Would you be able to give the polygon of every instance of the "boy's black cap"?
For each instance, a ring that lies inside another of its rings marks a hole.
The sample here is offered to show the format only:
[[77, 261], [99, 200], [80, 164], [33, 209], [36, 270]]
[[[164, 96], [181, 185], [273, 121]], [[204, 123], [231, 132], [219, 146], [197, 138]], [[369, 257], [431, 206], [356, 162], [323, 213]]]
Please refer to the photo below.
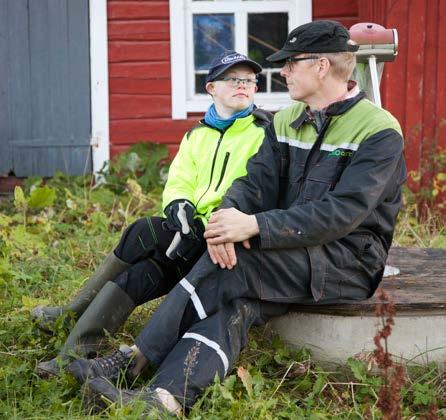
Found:
[[360, 46], [349, 44], [350, 36], [348, 30], [337, 21], [323, 20], [304, 24], [294, 29], [289, 35], [282, 49], [266, 58], [268, 61], [273, 62], [283, 61], [287, 58], [300, 53], [311, 53], [350, 52], [356, 52]]
[[206, 83], [213, 81], [219, 76], [234, 65], [243, 64], [247, 65], [253, 69], [254, 73], [258, 74], [262, 71], [262, 67], [256, 62], [250, 59], [244, 55], [237, 52], [233, 50], [229, 50], [224, 52], [218, 56], [211, 62], [206, 80]]

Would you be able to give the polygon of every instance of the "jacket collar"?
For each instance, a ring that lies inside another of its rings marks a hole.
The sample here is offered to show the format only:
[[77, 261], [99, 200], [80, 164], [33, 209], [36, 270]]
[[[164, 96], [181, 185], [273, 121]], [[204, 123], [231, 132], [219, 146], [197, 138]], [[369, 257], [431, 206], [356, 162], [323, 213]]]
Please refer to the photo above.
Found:
[[262, 109], [258, 108], [255, 105], [253, 112], [249, 115], [243, 118], [239, 118], [234, 121], [227, 129], [223, 131], [209, 125], [205, 122], [204, 118], [199, 121], [199, 123], [205, 126], [218, 131], [223, 132], [230, 130], [233, 131], [242, 131], [246, 129], [254, 120], [258, 120], [264, 123], [269, 123], [272, 119], [272, 114]]
[[[331, 116], [340, 115], [344, 113], [365, 97], [365, 93], [361, 90], [358, 94], [353, 97], [330, 104], [325, 110], [325, 114], [327, 117]], [[299, 129], [301, 125], [305, 122], [310, 122], [312, 118], [308, 110], [310, 108], [306, 107], [299, 116], [299, 117], [290, 124], [290, 128]]]

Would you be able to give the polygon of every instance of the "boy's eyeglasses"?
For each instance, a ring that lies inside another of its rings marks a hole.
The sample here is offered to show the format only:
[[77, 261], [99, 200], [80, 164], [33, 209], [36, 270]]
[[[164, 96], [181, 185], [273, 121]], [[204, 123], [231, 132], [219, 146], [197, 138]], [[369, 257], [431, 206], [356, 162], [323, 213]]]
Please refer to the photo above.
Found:
[[291, 71], [293, 66], [293, 63], [296, 62], [302, 61], [309, 60], [319, 59], [321, 57], [317, 56], [310, 56], [306, 57], [299, 57], [297, 58], [293, 57], [289, 57], [285, 59], [285, 65], [286, 65], [288, 70]]
[[245, 84], [246, 87], [251, 87], [256, 85], [258, 81], [257, 79], [252, 79], [246, 78], [248, 79], [242, 78], [232, 77], [226, 76], [228, 77], [224, 77], [215, 79], [217, 81], [223, 81], [227, 84], [232, 87], [237, 87], [241, 84]]

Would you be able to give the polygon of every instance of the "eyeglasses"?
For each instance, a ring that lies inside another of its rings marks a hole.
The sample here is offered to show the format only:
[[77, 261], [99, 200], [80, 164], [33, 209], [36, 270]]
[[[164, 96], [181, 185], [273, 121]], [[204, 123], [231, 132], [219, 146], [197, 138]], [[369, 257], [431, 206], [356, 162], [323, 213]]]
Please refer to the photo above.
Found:
[[239, 85], [244, 83], [246, 87], [251, 87], [256, 85], [258, 81], [257, 79], [251, 79], [247, 78], [247, 79], [243, 78], [231, 77], [227, 76], [229, 77], [218, 78], [214, 80], [219, 81], [223, 81], [232, 87], [238, 87]]
[[293, 65], [294, 62], [298, 62], [301, 61], [319, 59], [320, 57], [318, 56], [310, 56], [306, 57], [299, 57], [297, 58], [293, 57], [289, 57], [285, 59], [285, 65], [287, 66], [287, 70], [290, 71], [292, 71]]

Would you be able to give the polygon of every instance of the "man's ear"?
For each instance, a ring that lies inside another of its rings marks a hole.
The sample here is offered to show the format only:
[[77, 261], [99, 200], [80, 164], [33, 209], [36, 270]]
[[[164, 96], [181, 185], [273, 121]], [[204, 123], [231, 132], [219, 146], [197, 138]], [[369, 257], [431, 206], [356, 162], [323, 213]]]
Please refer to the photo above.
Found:
[[319, 73], [322, 78], [326, 76], [329, 72], [331, 64], [327, 57], [321, 57], [318, 64], [319, 66]]
[[258, 85], [256, 85], [255, 88], [255, 92], [259, 91], [258, 90]]

